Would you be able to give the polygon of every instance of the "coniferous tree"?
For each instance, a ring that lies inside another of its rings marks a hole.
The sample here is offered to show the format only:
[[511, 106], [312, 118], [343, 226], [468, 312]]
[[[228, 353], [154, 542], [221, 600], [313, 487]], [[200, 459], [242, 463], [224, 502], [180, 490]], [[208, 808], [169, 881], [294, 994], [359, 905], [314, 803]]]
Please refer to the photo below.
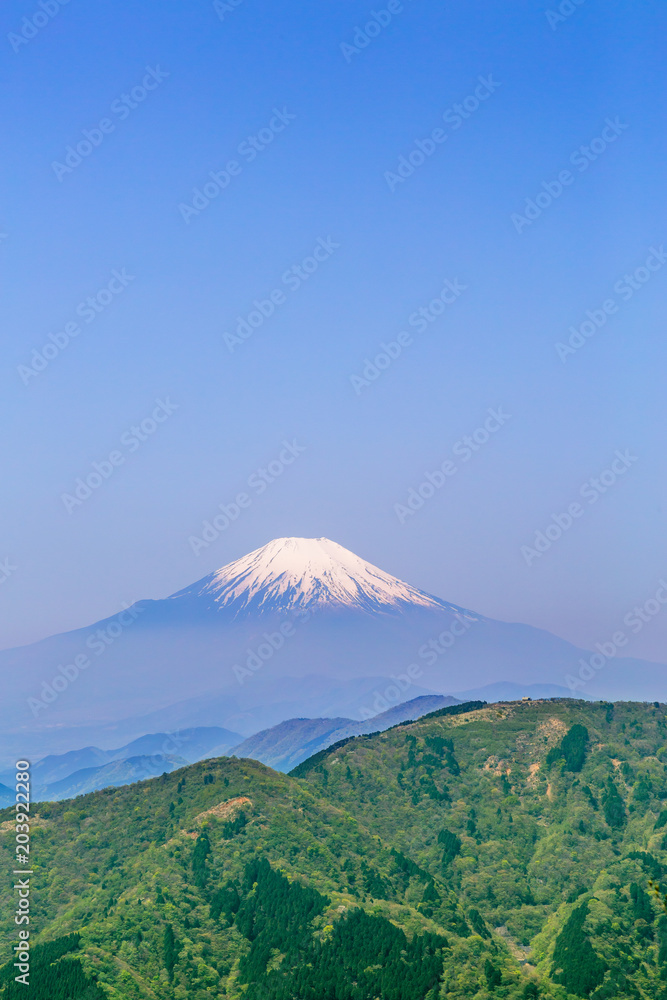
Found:
[[568, 992], [580, 997], [586, 997], [603, 982], [606, 966], [595, 952], [584, 930], [584, 926], [588, 911], [588, 900], [574, 909], [556, 940], [553, 956], [552, 979], [566, 987]]
[[172, 982], [177, 955], [176, 941], [172, 925], [168, 923], [165, 927], [163, 937], [163, 950], [164, 966], [167, 971], [170, 983]]
[[603, 804], [605, 819], [608, 825], [613, 829], [619, 829], [623, 827], [627, 819], [626, 809], [623, 801], [613, 780], [609, 778], [603, 799]]

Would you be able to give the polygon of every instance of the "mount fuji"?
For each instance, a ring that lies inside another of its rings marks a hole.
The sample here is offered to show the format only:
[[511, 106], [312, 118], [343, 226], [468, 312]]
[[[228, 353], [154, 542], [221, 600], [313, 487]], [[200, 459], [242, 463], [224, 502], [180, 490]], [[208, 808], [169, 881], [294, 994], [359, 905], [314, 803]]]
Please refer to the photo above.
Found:
[[223, 613], [232, 620], [258, 615], [287, 614], [295, 612], [343, 611], [373, 615], [397, 615], [415, 610], [470, 614], [457, 607], [414, 588], [360, 558], [342, 546], [326, 538], [311, 539], [290, 537], [277, 539], [224, 567], [174, 595], [170, 600], [179, 601], [193, 600], [203, 607]]
[[[402, 702], [427, 694], [452, 694], [506, 681], [525, 690], [535, 685], [568, 695], [566, 676], [579, 676], [580, 660], [592, 655], [549, 633], [526, 625], [497, 621], [433, 596], [399, 580], [329, 539], [278, 538], [168, 597], [142, 601], [94, 625], [0, 653], [0, 674], [3, 692], [0, 719], [7, 739], [43, 753], [71, 747], [75, 729], [79, 738], [113, 746], [117, 738], [130, 740], [149, 731], [204, 725], [222, 725], [246, 736], [295, 716], [341, 716], [362, 720]], [[593, 677], [578, 697], [667, 699], [667, 669], [658, 663], [615, 658]]]

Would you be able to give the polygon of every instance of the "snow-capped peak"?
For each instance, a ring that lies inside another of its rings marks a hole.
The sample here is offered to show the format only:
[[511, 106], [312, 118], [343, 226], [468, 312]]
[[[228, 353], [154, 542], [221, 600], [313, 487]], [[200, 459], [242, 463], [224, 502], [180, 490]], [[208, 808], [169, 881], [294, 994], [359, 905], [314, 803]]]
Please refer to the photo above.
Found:
[[362, 559], [342, 546], [326, 538], [306, 538], [289, 537], [276, 539], [214, 572], [186, 592], [209, 598], [219, 608], [227, 608], [237, 615], [252, 610], [256, 612], [283, 612], [315, 607], [348, 608], [373, 613], [388, 613], [420, 608], [435, 611], [449, 610], [460, 615], [462, 610], [410, 586]]

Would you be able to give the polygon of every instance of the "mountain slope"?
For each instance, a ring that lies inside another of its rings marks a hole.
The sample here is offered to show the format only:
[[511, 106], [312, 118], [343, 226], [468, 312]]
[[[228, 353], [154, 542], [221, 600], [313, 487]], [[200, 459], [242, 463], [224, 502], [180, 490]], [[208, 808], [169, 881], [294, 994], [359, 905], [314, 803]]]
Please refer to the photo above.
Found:
[[[78, 772], [102, 773], [100, 769], [114, 761], [125, 761], [134, 757], [152, 758], [150, 770], [145, 777], [161, 774], [163, 770], [172, 770], [171, 766], [160, 769], [160, 762], [176, 753], [181, 767], [183, 762], [192, 763], [210, 754], [211, 749], [216, 747], [220, 756], [241, 740], [240, 734], [219, 727], [199, 727], [168, 733], [154, 733], [146, 735], [120, 748], [108, 750], [90, 746], [58, 755], [48, 755], [31, 766], [32, 798], [50, 798], [57, 790], [59, 798], [78, 793], [71, 791], [66, 779]], [[14, 779], [15, 769], [0, 774], [0, 781], [10, 782]], [[126, 770], [129, 782], [138, 780], [138, 774], [130, 766]], [[89, 791], [101, 786], [94, 784], [84, 790]], [[120, 775], [121, 769], [105, 772]]]
[[[314, 613], [319, 609], [333, 610], [339, 608], [352, 609], [370, 614], [399, 612], [416, 607], [459, 614], [462, 610], [410, 586], [360, 558], [342, 546], [326, 538], [279, 538], [220, 569], [173, 596], [172, 600], [203, 599], [209, 607], [237, 618], [255, 614], [273, 614], [277, 605], [285, 613], [303, 611]], [[480, 617], [464, 611], [474, 619]]]
[[404, 722], [414, 720], [440, 709], [460, 704], [463, 699], [450, 696], [434, 695], [423, 695], [394, 706], [367, 720], [364, 732], [374, 732], [381, 731]]
[[122, 747], [107, 752], [110, 760], [121, 760], [137, 755], [159, 755], [168, 752], [177, 753], [189, 763], [194, 763], [204, 756], [208, 756], [214, 747], [220, 748], [220, 755], [240, 741], [240, 734], [218, 726], [184, 728], [174, 732], [151, 733], [138, 738]]
[[[97, 997], [95, 980], [116, 1000], [171, 1000], [176, 997], [198, 1000], [223, 994], [235, 1000], [282, 1000], [293, 995], [316, 1000], [336, 981], [338, 995], [365, 998], [381, 995], [400, 1000], [432, 1000], [444, 970], [486, 981], [477, 964], [486, 956], [510, 983], [521, 984], [521, 972], [501, 940], [495, 945], [481, 939], [472, 952], [466, 942], [471, 932], [464, 913], [446, 887], [396, 853], [344, 813], [300, 783], [254, 762], [224, 759], [197, 764], [155, 780], [85, 796], [74, 803], [39, 804], [32, 815], [34, 855], [39, 859], [31, 902], [40, 916], [35, 944], [55, 940], [51, 977], [75, 972], [55, 961], [64, 950], [79, 964], [91, 995]], [[8, 959], [15, 931], [9, 905], [12, 885], [5, 880], [0, 887], [1, 958]], [[425, 885], [442, 894], [437, 921], [419, 911]], [[13, 824], [0, 823], [0, 852], [6, 857], [13, 848]], [[32, 991], [33, 1000], [53, 1000], [49, 993]], [[0, 990], [13, 970], [0, 968]], [[1, 994], [4, 1000], [15, 1000], [10, 985]], [[66, 935], [80, 934], [80, 943]]]
[[377, 736], [356, 738], [303, 763], [292, 772], [345, 810], [427, 870], [446, 878], [464, 905], [477, 908], [488, 927], [496, 928], [516, 955], [546, 977], [567, 987], [567, 996], [591, 996], [598, 1000], [667, 996], [667, 918], [650, 895], [649, 878], [667, 888], [667, 722], [664, 705], [586, 703], [565, 701], [491, 705], [471, 713], [447, 716], [448, 709]]
[[[90, 794], [72, 802], [36, 804], [32, 810], [34, 944], [51, 949], [33, 954], [43, 980], [85, 979], [71, 995], [102, 999], [101, 988], [114, 1000], [195, 1000], [224, 995], [233, 1000], [326, 1000], [330, 998], [409, 1000], [662, 1000], [667, 997], [667, 918], [650, 892], [649, 879], [667, 886], [667, 724], [664, 705], [555, 702], [450, 707], [380, 734], [356, 737], [299, 765], [300, 778], [279, 774], [254, 761], [233, 759], [209, 760], [140, 784]], [[9, 961], [14, 933], [11, 881], [0, 882], [0, 960]], [[9, 809], [0, 815], [0, 853], [8, 866], [14, 855], [14, 827]], [[21, 996], [9, 985], [12, 967], [0, 968], [1, 1000]], [[52, 1000], [54, 993], [32, 991], [33, 1000]]]
[[257, 760], [277, 770], [286, 772], [314, 754], [324, 746], [328, 746], [340, 738], [339, 732], [346, 732], [352, 721], [344, 718], [333, 719], [291, 719], [254, 735], [231, 750], [233, 756]]
[[[122, 738], [129, 741], [148, 731], [137, 719], [175, 717], [168, 727], [217, 724], [247, 734], [290, 717], [328, 716], [367, 717], [370, 708], [353, 687], [358, 678], [378, 678], [372, 700], [394, 685], [405, 698], [430, 691], [447, 695], [460, 686], [462, 677], [471, 688], [503, 681], [519, 684], [567, 684], [568, 675], [577, 679], [587, 653], [548, 633], [524, 625], [499, 622], [430, 595], [399, 580], [326, 539], [277, 539], [167, 598], [139, 602], [100, 623], [0, 654], [0, 674], [3, 678], [0, 753], [11, 754], [19, 734], [23, 753], [35, 757], [73, 746], [62, 743], [67, 727], [82, 727], [76, 743], [99, 743], [95, 731], [112, 729], [127, 720]], [[667, 697], [667, 672], [662, 665], [614, 657], [587, 684], [587, 692], [594, 697]], [[346, 704], [315, 711], [299, 681], [314, 675], [349, 693]], [[272, 685], [278, 693], [290, 682], [289, 708], [279, 712], [263, 692]], [[196, 712], [185, 723], [186, 701]], [[215, 717], [208, 713], [216, 700], [221, 707]], [[244, 726], [244, 716], [255, 721]], [[155, 728], [168, 728], [163, 720]]]
[[[279, 771], [289, 771], [308, 758], [338, 741], [358, 734], [382, 731], [403, 721], [415, 719], [439, 708], [458, 703], [456, 698], [435, 695], [420, 697], [394, 707], [362, 723], [344, 718], [324, 719], [290, 719], [274, 727], [257, 733], [229, 751], [233, 756], [253, 758]], [[214, 752], [210, 756], [221, 755]]]
[[157, 756], [137, 756], [115, 761], [96, 767], [81, 769], [56, 782], [46, 785], [41, 794], [46, 801], [57, 801], [83, 795], [98, 790], [125, 785], [170, 772], [187, 764], [184, 758], [172, 755], [165, 754]]
[[[473, 700], [483, 700], [488, 702], [511, 701], [518, 701], [525, 697], [533, 700], [563, 698], [569, 698], [573, 696], [568, 688], [555, 684], [518, 684], [502, 681], [473, 689], [456, 692], [457, 698], [462, 701]], [[584, 700], [592, 700], [590, 695], [583, 691], [577, 693], [576, 698]]]
[[[115, 729], [125, 728], [128, 724], [134, 728], [151, 729], [157, 726], [166, 729], [177, 729], [189, 724], [203, 724], [203, 720], [217, 720], [243, 734], [246, 738], [298, 715], [306, 718], [347, 716], [348, 711], [353, 717], [362, 715], [366, 718], [384, 711], [389, 703], [383, 694], [386, 690], [400, 702], [402, 695], [391, 678], [379, 676], [359, 676], [342, 680], [322, 675], [309, 674], [298, 678], [286, 676], [275, 678], [264, 672], [258, 680], [239, 685], [232, 691], [219, 692], [177, 703], [149, 715], [125, 721]], [[416, 696], [433, 695], [429, 690], [414, 682], [407, 690]]]
[[[60, 781], [76, 771], [88, 768], [95, 768], [103, 765], [110, 760], [107, 752], [93, 746], [89, 746], [77, 750], [73, 750], [61, 755], [50, 755], [34, 763], [31, 769], [31, 779], [34, 790], [44, 788], [47, 784]], [[6, 782], [11, 781], [15, 773], [15, 769], [5, 771], [0, 778]]]

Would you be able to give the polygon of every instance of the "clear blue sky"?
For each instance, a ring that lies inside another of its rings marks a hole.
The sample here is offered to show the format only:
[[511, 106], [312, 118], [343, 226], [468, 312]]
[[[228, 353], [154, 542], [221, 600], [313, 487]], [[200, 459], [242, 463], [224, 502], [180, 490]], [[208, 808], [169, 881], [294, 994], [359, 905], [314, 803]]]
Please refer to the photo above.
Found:
[[[625, 282], [665, 240], [664, 9], [659, 3], [586, 0], [558, 21], [548, 0], [395, 3], [389, 24], [386, 4], [341, 0], [276, 5], [260, 0], [236, 3], [72, 0], [45, 21], [36, 0], [7, 0], [0, 13], [4, 94], [1, 210], [3, 471], [1, 556], [12, 569], [0, 585], [1, 645], [9, 646], [97, 620], [136, 599], [165, 596], [277, 535], [328, 536], [415, 585], [491, 616], [536, 624], [585, 645], [607, 640], [634, 606], [652, 597], [667, 569], [665, 546], [665, 294], [667, 269], [655, 255], [630, 292]], [[251, 499], [238, 518], [196, 555], [191, 538], [241, 491]], [[626, 652], [665, 660], [667, 608], [645, 624]], [[521, 555], [555, 515], [581, 500], [583, 513], [541, 556]], [[354, 386], [351, 377], [403, 330], [413, 338], [375, 381]], [[449, 457], [456, 469], [414, 515], [395, 508]], [[628, 448], [633, 459], [596, 503], [581, 497], [580, 488]], [[510, 416], [467, 461], [452, 450], [499, 406]], [[562, 361], [555, 346], [612, 299], [605, 324]], [[225, 336], [274, 290], [274, 312], [231, 351]], [[118, 465], [81, 505], [62, 500], [113, 451]], [[305, 449], [261, 493], [253, 472], [278, 459], [285, 439]], [[421, 333], [413, 314], [438, 297], [447, 278], [461, 293]], [[34, 351], [65, 337], [80, 330], [37, 374]], [[530, 224], [517, 219], [540, 191], [543, 208]], [[171, 400], [160, 424], [150, 424], [158, 400]], [[193, 202], [195, 189], [207, 184], [216, 197]], [[378, 19], [351, 50], [375, 9]], [[101, 291], [95, 312], [81, 303]], [[142, 441], [128, 429], [145, 421]]]

